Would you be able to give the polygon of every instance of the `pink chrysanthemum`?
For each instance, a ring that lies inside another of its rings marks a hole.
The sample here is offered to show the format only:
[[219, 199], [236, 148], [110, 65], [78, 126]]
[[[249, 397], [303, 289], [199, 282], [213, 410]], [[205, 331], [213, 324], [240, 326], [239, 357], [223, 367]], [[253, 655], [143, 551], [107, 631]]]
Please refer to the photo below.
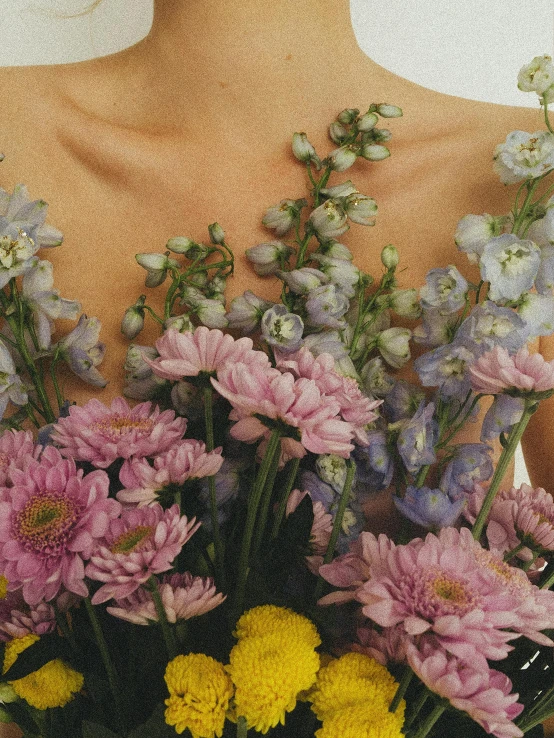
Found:
[[89, 462], [98, 468], [106, 468], [118, 458], [153, 456], [169, 449], [176, 441], [181, 439], [186, 429], [186, 418], [176, 417], [173, 410], [160, 411], [149, 402], [141, 403], [131, 409], [124, 398], [116, 397], [109, 408], [96, 399], [92, 399], [83, 406], [70, 406], [68, 417], [60, 418], [54, 427], [52, 439], [60, 448], [62, 454], [68, 457]]
[[382, 404], [382, 400], [375, 400], [370, 398], [361, 391], [355, 379], [341, 375], [335, 368], [335, 360], [331, 354], [323, 353], [316, 357], [308, 349], [303, 347], [297, 352], [291, 355], [283, 355], [278, 359], [277, 366], [283, 371], [289, 371], [297, 378], [313, 379], [323, 395], [334, 397], [339, 402], [341, 418], [352, 425], [354, 433], [354, 440], [358, 445], [368, 446], [369, 440], [365, 427], [379, 416], [373, 411]]
[[[174, 623], [180, 620], [185, 620], [202, 615], [217, 607], [226, 599], [225, 595], [216, 591], [213, 579], [193, 576], [188, 572], [181, 574], [165, 575], [158, 584], [158, 590], [160, 594], [168, 621]], [[148, 625], [159, 620], [151, 592], [139, 587], [131, 596], [118, 601], [115, 607], [108, 607], [107, 611], [119, 618], [140, 625]]]
[[[487, 659], [503, 659], [512, 648], [507, 643], [520, 635], [506, 630], [521, 623], [516, 613], [518, 598], [507, 589], [502, 582], [477, 566], [473, 540], [468, 529], [460, 531], [446, 528], [438, 536], [428, 534], [425, 540], [415, 539], [405, 545], [395, 546], [383, 535], [378, 538], [369, 533], [363, 533], [368, 551], [370, 577], [355, 592], [356, 599], [361, 602], [364, 615], [383, 627], [401, 626], [409, 636], [416, 638], [425, 633], [434, 633], [443, 648], [458, 657], [484, 666]], [[328, 580], [331, 564], [320, 572]]]
[[87, 577], [104, 583], [92, 598], [92, 604], [99, 604], [112, 598], [121, 599], [128, 597], [154, 574], [162, 573], [170, 569], [173, 561], [184, 545], [201, 525], [193, 519], [189, 521], [186, 516], [181, 516], [178, 505], [174, 505], [166, 511], [158, 504], [147, 507], [124, 509], [119, 518], [111, 521], [102, 541], [91, 556], [85, 572]]
[[269, 429], [257, 416], [265, 416], [269, 421], [290, 427], [290, 433], [282, 433], [294, 439], [299, 432], [300, 438], [295, 455], [301, 458], [305, 453], [304, 448], [317, 454], [331, 453], [348, 458], [353, 447], [350, 441], [353, 435], [353, 427], [340, 418], [340, 405], [334, 398], [322, 395], [314, 381], [303, 378], [297, 379], [289, 372], [282, 373], [275, 369], [240, 363], [225, 366], [218, 374], [218, 381], [211, 379], [216, 390], [232, 404], [234, 409], [230, 415], [231, 419], [238, 421], [231, 430], [233, 437], [246, 442], [253, 442], [267, 435]]
[[15, 638], [21, 638], [29, 634], [42, 635], [52, 632], [56, 629], [56, 618], [53, 606], [45, 602], [40, 602], [31, 607], [24, 600], [20, 589], [8, 593], [4, 599], [0, 600], [0, 641], [9, 641]]
[[373, 658], [385, 666], [390, 663], [405, 663], [406, 659], [406, 648], [411, 639], [406, 634], [404, 630], [398, 627], [385, 628], [379, 631], [372, 627], [367, 627], [363, 626], [358, 628], [356, 633], [358, 641], [351, 644], [351, 650], [365, 654]]
[[0, 487], [7, 486], [11, 486], [12, 482], [10, 472], [14, 468], [24, 470], [31, 460], [35, 460], [39, 457], [42, 447], [34, 443], [33, 437], [30, 431], [19, 431], [9, 430], [0, 435]]
[[98, 470], [85, 476], [81, 470], [77, 470], [73, 459], [63, 459], [57, 449], [49, 447], [44, 450], [40, 461], [31, 462], [25, 471], [12, 469], [13, 488], [5, 489], [0, 506], [0, 571], [8, 580], [10, 589], [22, 588], [23, 597], [29, 605], [53, 599], [63, 587], [79, 596], [87, 596], [88, 591], [84, 581], [84, 561], [90, 557], [96, 541], [104, 535], [111, 520], [119, 514], [122, 506], [116, 500], [108, 499], [109, 479], [105, 472]]
[[154, 343], [159, 356], [154, 360], [144, 357], [147, 364], [151, 367], [155, 374], [165, 379], [178, 380], [186, 376], [198, 376], [201, 372], [214, 375], [226, 364], [235, 362], [256, 363], [262, 366], [269, 366], [269, 360], [263, 352], [253, 350], [253, 341], [247, 337], [237, 339], [217, 329], [210, 329], [201, 325], [192, 332], [181, 333], [173, 329], [168, 330]]
[[155, 457], [152, 465], [145, 459], [133, 459], [120, 471], [120, 481], [127, 488], [117, 492], [117, 498], [124, 503], [133, 503], [139, 506], [150, 504], [156, 501], [161, 490], [170, 485], [182, 485], [186, 480], [216, 475], [224, 461], [219, 448], [207, 453], [205, 444], [200, 441], [187, 439], [178, 442], [168, 451]]
[[[323, 555], [326, 551], [330, 540], [333, 526], [333, 519], [331, 515], [327, 513], [321, 501], [312, 501], [312, 505], [314, 517], [310, 535], [310, 545], [312, 550], [312, 554], [305, 557], [306, 563], [311, 572], [317, 575], [319, 568], [323, 562]], [[287, 518], [295, 510], [303, 499], [307, 496], [311, 498], [309, 492], [296, 489], [290, 493], [287, 503], [285, 513]]]
[[408, 646], [408, 662], [420, 679], [435, 693], [449, 700], [454, 707], [468, 713], [471, 718], [483, 727], [486, 732], [500, 738], [520, 738], [524, 733], [512, 722], [522, 711], [525, 706], [517, 702], [518, 694], [511, 694], [512, 684], [508, 677], [502, 673], [487, 667], [481, 669], [462, 661], [443, 650], [437, 640], [427, 636], [417, 647], [412, 644]]
[[515, 356], [510, 356], [506, 349], [497, 345], [490, 351], [484, 354], [469, 366], [469, 374], [473, 390], [478, 393], [494, 395], [509, 390], [515, 389], [524, 392], [542, 392], [554, 389], [554, 361], [547, 362], [539, 353], [530, 354], [526, 346], [522, 347]]

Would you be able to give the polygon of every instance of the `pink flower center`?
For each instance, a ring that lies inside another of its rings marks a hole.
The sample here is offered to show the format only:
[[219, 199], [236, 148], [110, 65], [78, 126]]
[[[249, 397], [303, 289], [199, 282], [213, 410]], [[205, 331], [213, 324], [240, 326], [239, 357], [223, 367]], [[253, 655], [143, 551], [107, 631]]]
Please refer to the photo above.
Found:
[[414, 597], [416, 609], [425, 617], [430, 619], [447, 615], [462, 615], [475, 607], [478, 599], [466, 581], [436, 567], [427, 571], [415, 585]]
[[478, 562], [493, 573], [497, 578], [501, 579], [504, 584], [512, 594], [523, 594], [529, 590], [529, 580], [525, 577], [520, 576], [517, 574], [520, 570], [514, 568], [505, 562], [499, 559], [488, 551], [481, 549], [476, 552], [476, 557]]
[[110, 439], [115, 441], [121, 437], [133, 431], [137, 432], [141, 436], [147, 435], [152, 429], [154, 422], [151, 418], [134, 418], [128, 415], [114, 414], [108, 418], [95, 422], [90, 426], [92, 430], [99, 432]]
[[145, 547], [148, 540], [154, 531], [153, 526], [138, 526], [126, 532], [115, 539], [110, 548], [110, 551], [115, 554], [119, 553], [128, 554], [140, 550]]
[[46, 491], [38, 493], [30, 498], [22, 510], [16, 514], [14, 522], [15, 536], [26, 548], [40, 554], [45, 557], [58, 556], [64, 549], [73, 528], [79, 517], [81, 510], [79, 505], [59, 492]]

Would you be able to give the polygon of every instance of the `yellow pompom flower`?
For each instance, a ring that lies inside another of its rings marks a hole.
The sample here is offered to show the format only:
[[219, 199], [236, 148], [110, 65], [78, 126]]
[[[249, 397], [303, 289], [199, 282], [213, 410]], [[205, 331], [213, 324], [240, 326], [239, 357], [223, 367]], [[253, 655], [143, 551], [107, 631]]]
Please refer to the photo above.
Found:
[[[83, 675], [74, 670], [58, 658], [47, 663], [39, 669], [20, 679], [9, 682], [17, 695], [28, 702], [28, 704], [40, 710], [57, 707], [63, 707], [82, 689], [84, 682]], [[14, 639], [6, 644], [3, 668], [3, 674], [13, 665], [19, 654], [40, 639], [36, 634], [30, 634], [21, 638]]]
[[6, 596], [7, 592], [8, 580], [2, 575], [0, 575], [0, 599], [4, 599]]
[[193, 738], [221, 738], [226, 715], [233, 692], [233, 685], [222, 664], [211, 657], [201, 653], [192, 654], [179, 655], [168, 664], [164, 676], [170, 695], [165, 701], [167, 708], [165, 712], [165, 720], [167, 724], [175, 727], [176, 733], [181, 734], [188, 728]]
[[307, 618], [288, 608], [271, 605], [262, 605], [249, 610], [242, 615], [237, 623], [234, 635], [239, 639], [254, 636], [265, 636], [271, 633], [277, 632], [281, 633], [286, 631], [289, 636], [310, 645], [315, 648], [321, 644], [321, 640], [314, 624]]
[[279, 723], [285, 724], [285, 714], [295, 708], [299, 695], [314, 684], [320, 661], [315, 648], [321, 641], [314, 625], [306, 618], [288, 609], [268, 605], [254, 608], [243, 615], [238, 622], [236, 632], [240, 639], [231, 652], [227, 669], [235, 685], [234, 710], [235, 720], [239, 715], [246, 719], [248, 729], [252, 728], [264, 734]]
[[401, 701], [394, 713], [389, 713], [389, 706], [396, 692], [398, 684], [386, 668], [369, 656], [359, 653], [348, 653], [330, 662], [319, 671], [315, 687], [308, 696], [317, 718], [323, 722], [322, 728], [316, 732], [317, 738], [333, 738], [339, 734], [342, 738], [398, 738], [403, 735], [402, 728], [404, 722], [405, 700]]

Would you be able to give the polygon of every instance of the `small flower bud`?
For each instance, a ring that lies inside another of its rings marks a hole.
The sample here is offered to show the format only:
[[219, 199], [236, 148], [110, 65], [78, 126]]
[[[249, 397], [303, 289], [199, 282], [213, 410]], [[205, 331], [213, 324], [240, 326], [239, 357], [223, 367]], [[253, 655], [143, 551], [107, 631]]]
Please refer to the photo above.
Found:
[[195, 248], [199, 246], [199, 245], [191, 239], [187, 237], [173, 237], [166, 243], [166, 248], [174, 253], [183, 255], [187, 255], [190, 250]]
[[359, 114], [360, 111], [357, 109], [344, 109], [337, 117], [337, 121], [347, 125], [353, 123]]
[[373, 112], [369, 112], [362, 116], [361, 116], [357, 122], [357, 127], [359, 131], [363, 132], [370, 131], [377, 124], [379, 119], [377, 115]]
[[394, 270], [397, 266], [399, 262], [399, 255], [396, 247], [390, 244], [383, 248], [381, 255], [381, 259], [382, 263], [386, 268], [390, 270]]
[[333, 122], [329, 128], [329, 135], [332, 141], [337, 145], [341, 145], [348, 136], [348, 131], [341, 123], [337, 122]]
[[264, 276], [273, 274], [283, 266], [293, 252], [293, 249], [282, 241], [271, 241], [265, 243], [259, 244], [246, 250], [246, 257], [254, 266], [254, 271], [258, 274]]
[[187, 305], [191, 307], [195, 307], [202, 301], [206, 298], [204, 294], [200, 289], [189, 285], [183, 285], [181, 292], [181, 304]]
[[175, 330], [181, 333], [190, 332], [194, 331], [194, 327], [187, 313], [182, 315], [172, 316], [164, 321], [164, 332], [170, 329]]
[[357, 189], [350, 180], [346, 180], [348, 181], [326, 188], [322, 188], [319, 192], [327, 198], [333, 199], [350, 196], [349, 195], [358, 193]]
[[376, 338], [376, 346], [387, 363], [394, 368], [401, 368], [410, 358], [410, 352], [409, 341], [412, 333], [409, 329], [398, 327], [394, 327], [385, 330], [378, 334]]
[[404, 290], [394, 290], [389, 296], [389, 307], [400, 316], [403, 317], [414, 319], [419, 317], [421, 313], [421, 307], [418, 300], [417, 289], [406, 289]]
[[223, 228], [217, 223], [213, 223], [208, 226], [209, 235], [211, 240], [212, 244], [216, 245], [220, 244], [224, 242], [225, 234]]
[[174, 260], [168, 258], [167, 254], [145, 253], [135, 255], [137, 263], [147, 271], [147, 276], [144, 283], [148, 287], [157, 287], [165, 281], [167, 274], [167, 270], [171, 267], [178, 268], [178, 263]]
[[348, 247], [332, 239], [325, 242], [319, 247], [318, 252], [325, 256], [335, 259], [353, 261], [353, 254], [348, 248]]
[[127, 339], [132, 340], [140, 333], [144, 326], [144, 310], [143, 306], [146, 298], [143, 294], [137, 302], [126, 310], [121, 325], [121, 331]]
[[349, 219], [358, 224], [369, 226], [374, 225], [375, 221], [374, 217], [377, 213], [377, 205], [374, 199], [365, 195], [358, 193], [347, 196], [345, 203], [345, 210]]
[[294, 133], [292, 141], [292, 150], [294, 155], [299, 161], [306, 162], [310, 161], [317, 157], [316, 152], [312, 144], [308, 141], [306, 133], [301, 132], [299, 133]]
[[212, 329], [219, 328], [219, 329], [224, 328], [228, 325], [225, 306], [220, 302], [216, 300], [204, 299], [194, 306], [193, 311], [198, 317], [202, 324]]
[[302, 295], [306, 295], [321, 285], [329, 281], [324, 273], [314, 268], [305, 267], [300, 269], [293, 270], [289, 272], [276, 272], [277, 276], [282, 279], [292, 292]]
[[256, 330], [265, 311], [272, 307], [274, 304], [257, 296], [252, 292], [247, 289], [242, 296], [238, 296], [233, 299], [230, 306], [230, 310], [227, 314], [228, 325], [231, 329], [238, 330], [243, 334], [247, 334]]
[[351, 145], [341, 147], [332, 151], [327, 160], [329, 165], [334, 171], [341, 172], [351, 167], [355, 162], [358, 156], [359, 147]]
[[370, 161], [380, 161], [385, 159], [390, 156], [390, 152], [385, 146], [377, 144], [363, 144], [361, 148], [361, 156]]
[[275, 231], [276, 235], [280, 236], [284, 235], [291, 229], [303, 206], [305, 201], [300, 200], [282, 199], [278, 205], [269, 207], [261, 222], [268, 228]]
[[397, 106], [388, 104], [381, 104], [377, 106], [377, 111], [379, 115], [385, 118], [393, 118], [402, 117], [403, 113], [401, 108]]

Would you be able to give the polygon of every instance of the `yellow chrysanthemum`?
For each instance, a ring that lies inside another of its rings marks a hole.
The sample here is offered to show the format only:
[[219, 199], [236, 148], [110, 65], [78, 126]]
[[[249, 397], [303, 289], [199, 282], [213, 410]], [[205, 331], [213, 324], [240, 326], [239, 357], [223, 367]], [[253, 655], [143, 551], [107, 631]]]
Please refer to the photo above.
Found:
[[164, 676], [170, 695], [165, 701], [167, 708], [165, 712], [165, 720], [168, 725], [174, 726], [177, 733], [181, 735], [187, 728], [191, 733], [193, 738], [221, 738], [229, 702], [233, 694], [233, 685], [222, 664], [209, 656], [201, 653], [197, 654], [179, 655], [168, 664]]
[[7, 592], [8, 580], [2, 575], [0, 575], [0, 599], [4, 599], [6, 596]]
[[[335, 713], [347, 709], [352, 709], [359, 705], [365, 706], [376, 713], [386, 712], [396, 692], [398, 685], [388, 670], [374, 659], [364, 654], [352, 652], [332, 661], [326, 666], [320, 669], [315, 687], [309, 695], [309, 699], [312, 703], [312, 708], [319, 720], [325, 721]], [[402, 725], [405, 705], [403, 701], [394, 714], [399, 718], [399, 730]]]
[[294, 710], [299, 693], [310, 688], [314, 684], [319, 665], [319, 657], [313, 645], [314, 637], [301, 639], [291, 635], [286, 627], [281, 632], [277, 630], [260, 636], [243, 637], [232, 650], [230, 656], [230, 663], [227, 669], [235, 685], [234, 714], [246, 718], [247, 726], [265, 734], [269, 729], [285, 722], [285, 713]]
[[316, 738], [362, 738], [402, 738], [403, 710], [398, 709], [396, 713], [388, 713], [388, 707], [384, 706], [378, 707], [370, 703], [366, 704], [359, 703], [353, 706], [336, 711], [323, 721], [323, 725], [315, 734]]
[[[63, 707], [82, 689], [84, 682], [84, 676], [58, 659], [49, 662], [36, 671], [20, 679], [9, 682], [17, 695], [28, 702], [31, 706], [41, 710], [57, 707]], [[6, 644], [3, 668], [4, 673], [12, 666], [20, 653], [37, 641], [39, 637], [33, 633], [22, 638], [14, 639]]]
[[265, 636], [274, 632], [287, 633], [289, 637], [303, 642], [315, 648], [321, 644], [321, 640], [314, 624], [307, 618], [288, 608], [271, 605], [263, 605], [251, 609], [244, 613], [238, 621], [234, 635], [239, 639], [255, 636]]

